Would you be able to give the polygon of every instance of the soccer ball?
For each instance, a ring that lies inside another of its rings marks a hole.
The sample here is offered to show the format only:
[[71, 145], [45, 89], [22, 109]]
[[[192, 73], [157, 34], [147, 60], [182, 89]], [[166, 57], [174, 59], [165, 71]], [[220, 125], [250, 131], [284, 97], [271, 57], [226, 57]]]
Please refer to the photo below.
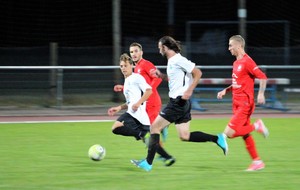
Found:
[[106, 154], [106, 152], [105, 148], [98, 144], [94, 144], [96, 145], [93, 145], [89, 148], [88, 155], [89, 158], [94, 161], [99, 161], [103, 160]]

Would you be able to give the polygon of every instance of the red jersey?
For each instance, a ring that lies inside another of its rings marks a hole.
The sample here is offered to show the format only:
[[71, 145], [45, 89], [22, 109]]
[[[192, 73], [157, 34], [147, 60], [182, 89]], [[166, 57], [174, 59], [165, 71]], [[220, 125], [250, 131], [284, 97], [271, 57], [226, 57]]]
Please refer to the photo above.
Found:
[[148, 98], [147, 105], [152, 105], [161, 106], [161, 99], [157, 90], [157, 88], [162, 81], [162, 79], [155, 76], [151, 76], [151, 71], [156, 70], [156, 66], [155, 68], [154, 64], [147, 60], [143, 59], [141, 59], [136, 65], [133, 72], [141, 74], [145, 79], [148, 84], [152, 87], [152, 93], [150, 97]]
[[242, 59], [238, 60], [237, 60], [233, 63], [232, 80], [232, 92], [233, 96], [247, 96], [252, 99], [254, 98], [254, 86], [255, 78], [262, 79], [267, 79], [266, 75], [260, 70], [252, 58], [247, 54], [245, 54]]

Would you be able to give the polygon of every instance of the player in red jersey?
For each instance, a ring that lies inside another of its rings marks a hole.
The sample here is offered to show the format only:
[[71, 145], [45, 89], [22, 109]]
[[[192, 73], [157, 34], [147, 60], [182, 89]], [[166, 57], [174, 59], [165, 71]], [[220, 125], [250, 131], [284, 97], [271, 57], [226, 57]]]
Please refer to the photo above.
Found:
[[148, 102], [147, 100], [146, 110], [150, 119], [150, 123], [154, 123], [153, 122], [159, 113], [162, 105], [160, 96], [157, 90], [157, 88], [160, 84], [162, 81], [162, 79], [157, 77], [156, 75], [151, 75], [152, 72], [156, 70], [156, 68], [153, 63], [147, 60], [142, 57], [143, 54], [142, 47], [139, 43], [132, 43], [130, 46], [130, 54], [135, 64], [134, 72], [137, 73], [141, 74], [145, 79], [147, 83], [151, 86], [153, 90], [153, 94], [149, 97]]
[[[148, 114], [150, 121], [151, 125], [155, 119], [158, 115], [161, 109], [162, 105], [161, 99], [159, 94], [157, 90], [157, 88], [163, 80], [160, 78], [155, 74], [156, 68], [153, 63], [143, 58], [143, 54], [142, 45], [136, 42], [133, 42], [129, 47], [130, 55], [132, 59], [135, 64], [134, 73], [138, 73], [144, 77], [146, 81], [152, 88], [152, 93], [150, 97], [148, 99], [146, 105], [146, 111]], [[157, 154], [160, 154], [160, 159], [164, 162], [166, 166], [170, 166], [175, 162], [175, 158], [169, 155], [163, 155], [159, 153]], [[168, 127], [165, 127], [162, 133], [163, 140], [165, 140], [167, 135], [167, 131]], [[123, 86], [121, 85], [115, 85], [114, 90], [115, 91], [121, 91], [123, 90]], [[162, 142], [159, 143], [162, 145]]]
[[254, 171], [262, 169], [266, 166], [260, 158], [258, 154], [256, 149], [255, 142], [251, 134], [251, 132], [255, 130], [260, 133], [266, 138], [269, 134], [268, 130], [265, 126], [261, 119], [259, 119], [253, 124], [251, 124], [250, 118], [255, 109], [254, 90], [254, 86], [255, 78], [259, 79], [259, 89], [257, 97], [257, 104], [265, 104], [265, 98], [264, 94], [267, 82], [267, 78], [265, 74], [261, 71], [254, 61], [245, 51], [245, 41], [242, 36], [238, 35], [233, 35], [229, 40], [229, 48], [228, 48], [232, 55], [236, 57], [236, 59], [233, 64], [232, 77], [232, 85], [217, 93], [217, 99], [221, 99], [225, 94], [230, 91], [232, 92], [232, 102], [233, 115], [231, 119], [225, 129], [223, 135], [226, 137], [233, 138], [241, 136], [245, 142], [246, 148], [251, 157], [253, 161], [249, 167], [246, 171]]

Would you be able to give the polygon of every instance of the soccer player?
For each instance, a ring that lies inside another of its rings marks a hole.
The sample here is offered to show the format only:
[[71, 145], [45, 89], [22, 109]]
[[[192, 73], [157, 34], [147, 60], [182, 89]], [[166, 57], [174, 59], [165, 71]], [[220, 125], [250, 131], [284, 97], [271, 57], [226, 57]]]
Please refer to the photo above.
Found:
[[245, 142], [246, 148], [251, 157], [253, 161], [246, 171], [254, 171], [263, 169], [265, 166], [264, 162], [261, 160], [257, 152], [254, 139], [250, 133], [255, 130], [260, 133], [262, 133], [264, 137], [267, 137], [269, 134], [268, 130], [261, 119], [259, 119], [252, 125], [250, 121], [250, 118], [255, 109], [254, 90], [254, 86], [255, 78], [260, 79], [258, 95], [257, 96], [257, 104], [265, 104], [265, 98], [264, 94], [266, 86], [267, 80], [266, 75], [261, 71], [254, 61], [245, 51], [245, 41], [242, 36], [238, 35], [233, 35], [229, 40], [229, 48], [228, 48], [232, 55], [236, 57], [236, 59], [233, 64], [232, 77], [232, 85], [217, 93], [217, 99], [221, 99], [226, 93], [231, 91], [233, 96], [232, 101], [233, 115], [231, 119], [226, 127], [224, 131], [224, 137], [234, 138], [241, 136]]
[[[130, 55], [135, 65], [134, 72], [138, 73], [144, 77], [146, 81], [152, 88], [152, 93], [150, 97], [148, 98], [146, 108], [150, 121], [151, 125], [155, 119], [158, 115], [161, 109], [162, 105], [161, 99], [159, 94], [157, 90], [158, 87], [162, 81], [162, 79], [158, 77], [154, 74], [156, 70], [156, 68], [153, 63], [143, 58], [143, 52], [142, 45], [136, 42], [133, 42], [129, 47], [129, 49]], [[163, 161], [165, 165], [166, 166], [170, 166], [176, 162], [174, 161], [176, 161], [174, 157], [169, 158], [165, 158], [160, 156], [159, 159]], [[162, 131], [162, 135], [163, 141], [165, 141], [167, 137], [168, 131], [168, 127], [165, 127]], [[114, 90], [114, 91], [118, 92], [123, 90], [123, 86], [121, 85], [115, 85]], [[162, 142], [160, 141], [161, 146], [162, 146]]]
[[[132, 136], [136, 138], [136, 140], [143, 140], [145, 143], [145, 136], [150, 130], [150, 120], [146, 111], [146, 101], [150, 96], [152, 92], [152, 88], [141, 75], [133, 72], [133, 62], [131, 58], [126, 54], [122, 54], [120, 57], [120, 69], [123, 74], [125, 79], [123, 87], [123, 93], [127, 102], [123, 104], [109, 109], [108, 110], [108, 115], [112, 116], [116, 113], [124, 109], [128, 110], [120, 116], [115, 122], [112, 127], [112, 132], [117, 135]], [[167, 159], [173, 158], [159, 145], [157, 152], [159, 154], [163, 157]]]
[[[193, 142], [214, 142], [220, 147], [226, 156], [228, 150], [228, 146], [226, 140], [222, 134], [216, 136], [198, 131], [190, 132], [189, 128], [191, 117], [191, 104], [190, 99], [194, 89], [198, 84], [202, 74], [201, 70], [196, 67], [195, 63], [188, 60], [180, 54], [181, 48], [179, 42], [169, 36], [163, 36], [158, 43], [158, 47], [161, 55], [166, 57], [168, 59], [167, 68], [167, 72], [169, 88], [169, 94], [170, 100], [166, 106], [156, 118], [151, 127], [151, 133], [147, 157], [142, 160], [130, 160], [133, 164], [142, 169], [147, 171], [151, 171], [154, 157], [159, 144], [160, 133], [163, 128], [171, 123], [175, 123], [176, 128], [179, 136], [182, 141]], [[156, 72], [160, 77], [163, 75], [159, 72]]]

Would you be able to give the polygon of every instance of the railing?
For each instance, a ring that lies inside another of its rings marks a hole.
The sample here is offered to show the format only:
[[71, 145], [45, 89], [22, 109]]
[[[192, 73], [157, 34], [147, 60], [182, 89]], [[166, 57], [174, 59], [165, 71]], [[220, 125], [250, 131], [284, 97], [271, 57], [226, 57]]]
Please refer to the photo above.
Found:
[[[64, 88], [63, 84], [64, 78], [64, 71], [67, 70], [108, 70], [108, 69], [112, 70], [119, 69], [119, 67], [117, 66], [0, 66], [0, 70], [47, 70], [52, 71], [50, 70], [56, 71], [55, 84], [56, 82], [56, 104], [59, 109], [63, 104], [63, 98], [64, 94], [63, 92]], [[279, 72], [282, 70], [296, 71], [299, 72], [300, 66], [300, 65], [278, 65], [274, 66], [264, 65], [260, 65], [260, 68], [263, 69], [267, 72], [270, 70], [278, 70]], [[216, 70], [225, 70], [232, 69], [232, 66], [196, 66], [199, 68], [204, 71], [204, 75], [205, 73], [209, 73], [211, 72], [205, 70], [209, 70], [211, 71]], [[156, 67], [163, 70], [167, 68], [165, 66], [160, 65]], [[287, 75], [286, 75], [285, 78], [290, 78], [292, 84], [293, 76]], [[300, 74], [295, 74], [294, 78], [298, 77], [299, 75]], [[212, 77], [219, 78], [219, 76], [218, 76], [214, 76]], [[100, 83], [104, 81], [99, 81], [99, 83]], [[298, 85], [300, 82], [298, 81], [297, 82]], [[277, 77], [271, 77], [274, 78], [279, 78]], [[118, 76], [122, 78], [124, 77], [120, 76]], [[49, 76], [49, 81], [51, 80]], [[213, 73], [210, 74], [213, 75]], [[229, 77], [231, 76], [226, 76]]]

